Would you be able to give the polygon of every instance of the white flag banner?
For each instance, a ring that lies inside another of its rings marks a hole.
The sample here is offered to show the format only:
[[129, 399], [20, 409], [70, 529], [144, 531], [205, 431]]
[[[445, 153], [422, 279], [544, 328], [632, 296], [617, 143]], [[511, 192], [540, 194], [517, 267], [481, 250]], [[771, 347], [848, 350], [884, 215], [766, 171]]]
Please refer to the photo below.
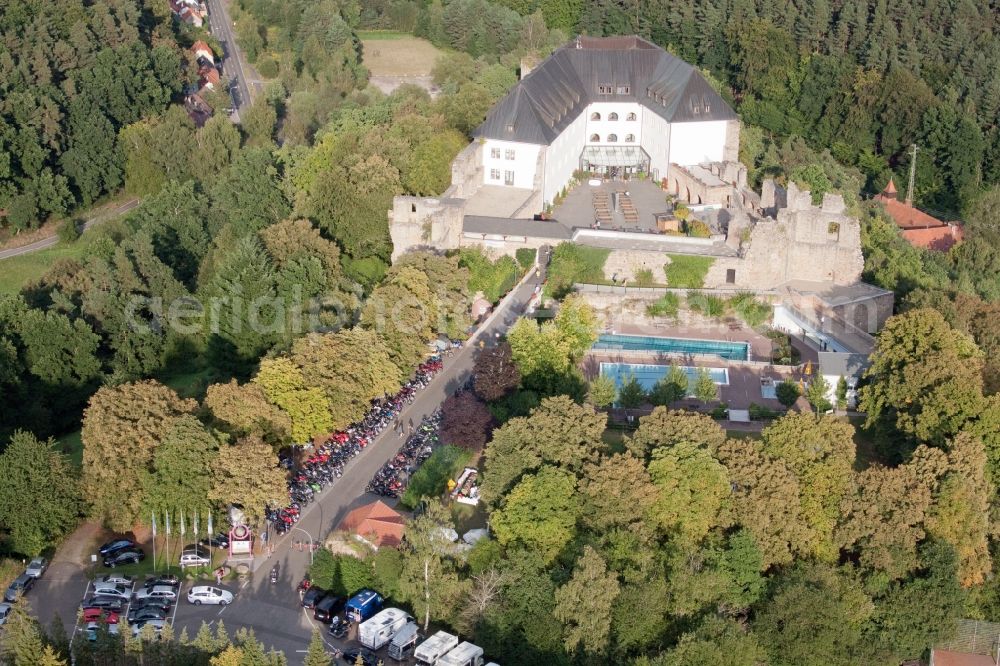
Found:
[[180, 529], [179, 533], [182, 538], [186, 536], [186, 526], [184, 512], [180, 510]]
[[210, 537], [214, 535], [213, 522], [212, 512], [208, 510], [207, 515], [207, 532]]
[[151, 513], [151, 532], [154, 539], [157, 537], [157, 528], [155, 515], [155, 511]]
[[199, 517], [198, 512], [199, 511], [195, 510], [193, 516], [193, 526], [192, 524], [193, 533], [196, 537], [199, 533]]
[[165, 511], [165, 533], [167, 537], [171, 536], [171, 529], [170, 516], [169, 511]]

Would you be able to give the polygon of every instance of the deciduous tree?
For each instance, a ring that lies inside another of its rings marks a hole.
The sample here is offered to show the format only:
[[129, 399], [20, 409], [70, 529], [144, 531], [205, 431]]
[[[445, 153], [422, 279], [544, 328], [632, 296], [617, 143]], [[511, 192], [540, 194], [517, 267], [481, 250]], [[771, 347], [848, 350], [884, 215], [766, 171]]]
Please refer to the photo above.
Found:
[[660, 447], [671, 447], [683, 442], [691, 442], [713, 453], [726, 441], [725, 431], [708, 415], [682, 410], [669, 410], [663, 407], [658, 407], [650, 414], [640, 419], [638, 428], [634, 434], [626, 440], [626, 446], [637, 457], [644, 460], [648, 458], [652, 451]]
[[527, 474], [520, 481], [505, 497], [502, 507], [491, 515], [491, 526], [500, 544], [508, 547], [517, 543], [538, 552], [546, 562], [551, 563], [575, 535], [579, 511], [579, 506], [575, 491], [575, 483], [571, 474], [546, 464], [535, 474]]
[[516, 388], [520, 382], [520, 374], [514, 360], [509, 342], [505, 339], [495, 346], [480, 353], [475, 362], [473, 370], [473, 384], [476, 394], [485, 401], [496, 401], [503, 397]]
[[188, 514], [205, 508], [211, 485], [211, 471], [219, 446], [219, 439], [193, 415], [182, 415], [173, 420], [163, 439], [154, 453], [151, 468], [144, 477], [146, 503], [149, 509], [161, 515], [166, 511], [181, 511]]
[[589, 462], [584, 465], [578, 485], [582, 505], [581, 520], [597, 532], [604, 532], [614, 527], [630, 527], [643, 521], [658, 498], [658, 493], [642, 463], [627, 452], [602, 459], [598, 462]]
[[[235, 379], [226, 384], [215, 384], [208, 386], [204, 405], [210, 409], [217, 427], [237, 437], [254, 434], [273, 444], [284, 442], [290, 436], [292, 424], [289, 415], [269, 400], [259, 381], [240, 385]], [[319, 409], [325, 409], [325, 405], [320, 405]]]
[[567, 652], [581, 652], [588, 655], [599, 655], [606, 652], [610, 639], [613, 604], [620, 590], [619, 582], [613, 572], [609, 572], [604, 561], [597, 552], [587, 545], [576, 564], [573, 574], [567, 583], [556, 590], [553, 615], [564, 623], [564, 638]]
[[597, 375], [589, 384], [587, 399], [590, 404], [597, 408], [603, 408], [607, 407], [613, 403], [616, 395], [616, 387], [614, 382], [610, 377], [603, 375]]
[[[301, 369], [291, 360], [285, 357], [276, 357], [262, 360], [258, 371], [252, 383], [259, 387], [269, 402], [284, 414], [289, 421], [289, 433], [293, 441], [299, 443], [308, 443], [315, 435], [328, 433], [334, 429], [335, 422], [331, 411], [329, 402], [321, 388], [307, 385]], [[210, 399], [217, 403], [221, 398], [216, 391]], [[269, 411], [275, 411], [273, 406]]]
[[82, 431], [83, 453], [82, 490], [91, 505], [91, 515], [102, 520], [116, 531], [125, 531], [140, 519], [144, 498], [142, 479], [152, 463], [155, 454], [177, 417], [193, 412], [196, 406], [194, 401], [181, 399], [170, 389], [154, 381], [145, 381], [113, 387], [102, 387], [92, 398], [84, 415]]
[[665, 446], [654, 449], [648, 466], [649, 474], [658, 491], [657, 500], [650, 514], [660, 528], [670, 535], [687, 542], [697, 542], [713, 527], [719, 524], [720, 514], [730, 495], [730, 481], [725, 467], [707, 450], [690, 441], [681, 441], [671, 446]]
[[479, 452], [486, 445], [494, 422], [493, 417], [488, 408], [470, 391], [465, 390], [456, 393], [448, 397], [443, 404], [440, 436], [443, 443], [457, 446]]
[[233, 444], [222, 446], [212, 465], [211, 474], [212, 486], [208, 494], [209, 499], [226, 504], [240, 504], [251, 521], [263, 519], [266, 505], [280, 505], [287, 500], [286, 473], [279, 467], [272, 447], [256, 437], [246, 437]]

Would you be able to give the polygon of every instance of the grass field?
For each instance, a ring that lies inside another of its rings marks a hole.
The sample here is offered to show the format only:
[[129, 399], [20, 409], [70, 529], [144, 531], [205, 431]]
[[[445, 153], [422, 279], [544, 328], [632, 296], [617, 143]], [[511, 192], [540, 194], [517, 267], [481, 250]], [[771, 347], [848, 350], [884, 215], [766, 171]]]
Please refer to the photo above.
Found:
[[92, 232], [83, 236], [76, 242], [69, 244], [61, 242], [55, 246], [33, 253], [3, 260], [0, 264], [0, 294], [13, 294], [18, 292], [25, 283], [33, 281], [43, 276], [58, 259], [79, 259], [97, 236]]
[[363, 63], [373, 76], [426, 76], [430, 74], [435, 62], [441, 51], [427, 41], [404, 33], [392, 32], [364, 32], [358, 33], [363, 45]]

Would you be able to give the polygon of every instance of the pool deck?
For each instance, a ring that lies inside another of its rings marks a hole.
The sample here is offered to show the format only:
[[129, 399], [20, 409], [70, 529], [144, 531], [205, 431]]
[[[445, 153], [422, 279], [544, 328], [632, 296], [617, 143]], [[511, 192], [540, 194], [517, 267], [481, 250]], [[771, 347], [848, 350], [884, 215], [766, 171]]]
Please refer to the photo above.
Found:
[[[684, 338], [749, 343], [751, 348], [751, 363], [729, 362], [717, 357], [637, 352], [622, 352], [615, 350], [591, 350], [583, 361], [583, 372], [589, 379], [598, 375], [601, 362], [668, 365], [672, 363], [689, 366], [728, 368], [729, 386], [720, 386], [720, 399], [734, 409], [747, 409], [752, 402], [778, 411], [785, 408], [775, 399], [764, 398], [761, 393], [761, 379], [770, 378], [779, 382], [789, 378], [797, 381], [800, 376], [796, 368], [774, 365], [769, 362], [772, 345], [771, 340], [747, 326], [735, 327], [721, 323], [716, 327], [689, 327], [681, 326], [659, 327], [627, 325], [614, 330], [615, 334]], [[817, 350], [794, 337], [791, 342], [800, 351], [803, 363], [810, 360], [814, 366], [818, 359]], [[678, 402], [676, 407], [702, 407], [701, 403], [691, 398]]]

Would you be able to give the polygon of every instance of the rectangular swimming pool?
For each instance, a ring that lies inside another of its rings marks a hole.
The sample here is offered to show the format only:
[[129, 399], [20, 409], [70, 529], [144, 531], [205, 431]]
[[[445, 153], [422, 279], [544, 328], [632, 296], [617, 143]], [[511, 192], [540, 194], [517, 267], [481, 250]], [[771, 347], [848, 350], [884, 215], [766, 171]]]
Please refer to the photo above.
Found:
[[715, 355], [727, 360], [747, 361], [750, 357], [750, 345], [746, 342], [734, 342], [714, 340], [692, 339], [634, 335], [608, 334], [601, 334], [592, 348], [598, 350], [640, 350], [682, 354], [700, 354]]
[[[620, 387], [628, 376], [634, 376], [646, 392], [651, 390], [655, 384], [669, 372], [670, 365], [616, 363], [602, 362], [600, 366], [600, 374], [610, 378], [615, 382], [616, 387]], [[729, 385], [727, 368], [718, 368], [711, 367], [705, 368], [717, 385]], [[688, 391], [690, 396], [699, 368], [696, 367], [680, 366], [688, 376]]]

